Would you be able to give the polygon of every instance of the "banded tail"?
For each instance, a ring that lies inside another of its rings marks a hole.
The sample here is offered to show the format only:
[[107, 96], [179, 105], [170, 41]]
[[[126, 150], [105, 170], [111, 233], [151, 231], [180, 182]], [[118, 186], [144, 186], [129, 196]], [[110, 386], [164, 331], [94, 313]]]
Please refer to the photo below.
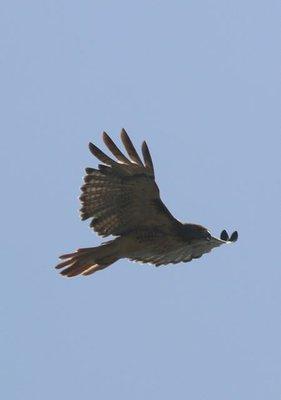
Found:
[[79, 249], [73, 253], [65, 254], [59, 257], [63, 261], [59, 263], [56, 267], [58, 269], [64, 268], [61, 272], [62, 276], [73, 277], [81, 274], [85, 276], [92, 274], [109, 266], [115, 262], [121, 257], [118, 243], [118, 239], [116, 239], [96, 247], [84, 248]]

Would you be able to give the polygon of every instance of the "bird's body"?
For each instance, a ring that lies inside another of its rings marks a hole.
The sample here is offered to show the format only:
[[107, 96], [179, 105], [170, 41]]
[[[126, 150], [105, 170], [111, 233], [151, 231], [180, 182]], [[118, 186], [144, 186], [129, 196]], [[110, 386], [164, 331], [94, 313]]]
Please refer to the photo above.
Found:
[[237, 232], [233, 233], [230, 240], [225, 230], [221, 235], [221, 239], [212, 237], [207, 229], [200, 225], [181, 223], [172, 215], [161, 200], [159, 190], [155, 181], [153, 163], [147, 146], [144, 141], [142, 148], [144, 163], [142, 162], [125, 130], [121, 130], [121, 138], [129, 156], [129, 159], [121, 152], [107, 134], [103, 134], [104, 142], [117, 159], [117, 162], [110, 158], [90, 142], [90, 150], [103, 164], [99, 165], [99, 169], [87, 168], [80, 198], [82, 204], [81, 213], [82, 220], [92, 218], [90, 225], [98, 234], [104, 237], [111, 235], [118, 237], [97, 247], [92, 248], [80, 249], [73, 253], [61, 256], [62, 261], [56, 268], [66, 268], [60, 273], [67, 276], [88, 275], [105, 268], [121, 258], [125, 258], [144, 263], [150, 263], [156, 266], [165, 265], [171, 263], [186, 262], [199, 257], [213, 248], [237, 240]]

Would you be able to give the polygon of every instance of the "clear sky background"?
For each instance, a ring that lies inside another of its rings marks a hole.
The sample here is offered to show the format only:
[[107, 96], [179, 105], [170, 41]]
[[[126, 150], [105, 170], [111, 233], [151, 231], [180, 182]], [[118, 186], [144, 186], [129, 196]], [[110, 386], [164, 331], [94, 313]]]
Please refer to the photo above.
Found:
[[[56, 399], [106, 399], [280, 400], [281, 394], [280, 137], [280, 5], [278, 1], [197, 1], [5, 1], [0, 5], [1, 167], [1, 326], [0, 397], [5, 400]], [[103, 148], [101, 134], [104, 129], [118, 142], [121, 127], [126, 128], [138, 148], [145, 138], [152, 153], [163, 201], [179, 220], [204, 224], [217, 236], [223, 229], [239, 231], [239, 240], [234, 246], [225, 246], [190, 263], [160, 268], [135, 264], [122, 260], [106, 270], [87, 278], [65, 279], [53, 268], [59, 255], [77, 248], [97, 245], [102, 241], [78, 218], [79, 192], [85, 167], [98, 165], [86, 147], [90, 140]]]

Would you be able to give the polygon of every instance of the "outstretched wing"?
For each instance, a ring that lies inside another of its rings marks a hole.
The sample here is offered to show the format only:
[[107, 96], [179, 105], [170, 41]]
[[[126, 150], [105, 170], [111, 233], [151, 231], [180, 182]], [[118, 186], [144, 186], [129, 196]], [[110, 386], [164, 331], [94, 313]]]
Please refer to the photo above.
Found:
[[166, 265], [171, 263], [176, 264], [182, 262], [190, 262], [191, 260], [199, 258], [203, 255], [210, 252], [213, 248], [221, 246], [223, 244], [229, 244], [235, 242], [238, 236], [236, 231], [230, 238], [222, 233], [220, 238], [211, 237], [209, 240], [203, 239], [196, 239], [187, 244], [180, 243], [173, 238], [164, 239], [162, 243], [157, 245], [146, 246], [131, 259], [133, 261], [152, 264], [156, 266]]
[[82, 205], [80, 212], [82, 220], [92, 218], [90, 226], [99, 234], [103, 236], [114, 235], [121, 235], [129, 232], [140, 226], [163, 225], [179, 224], [160, 199], [159, 190], [154, 179], [154, 172], [153, 163], [146, 142], [143, 142], [142, 151], [144, 163], [140, 158], [124, 128], [121, 132], [121, 139], [128, 154], [129, 158], [123, 154], [108, 135], [104, 131], [103, 136], [104, 143], [116, 158], [117, 161], [113, 160], [94, 145], [91, 142], [89, 146], [91, 153], [100, 160], [103, 164], [99, 165], [99, 169], [87, 168], [80, 198]]

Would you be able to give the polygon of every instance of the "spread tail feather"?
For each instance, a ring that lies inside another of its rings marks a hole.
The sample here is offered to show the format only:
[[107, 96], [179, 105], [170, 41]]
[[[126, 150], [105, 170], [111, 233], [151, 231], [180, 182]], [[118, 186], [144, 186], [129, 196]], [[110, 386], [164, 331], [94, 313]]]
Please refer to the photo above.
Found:
[[120, 258], [118, 250], [117, 239], [107, 242], [97, 247], [83, 248], [79, 249], [73, 253], [65, 254], [59, 257], [63, 261], [59, 263], [56, 267], [58, 269], [64, 268], [61, 272], [62, 276], [72, 277], [76, 276], [80, 274], [84, 275], [88, 275], [92, 274], [109, 266]]

